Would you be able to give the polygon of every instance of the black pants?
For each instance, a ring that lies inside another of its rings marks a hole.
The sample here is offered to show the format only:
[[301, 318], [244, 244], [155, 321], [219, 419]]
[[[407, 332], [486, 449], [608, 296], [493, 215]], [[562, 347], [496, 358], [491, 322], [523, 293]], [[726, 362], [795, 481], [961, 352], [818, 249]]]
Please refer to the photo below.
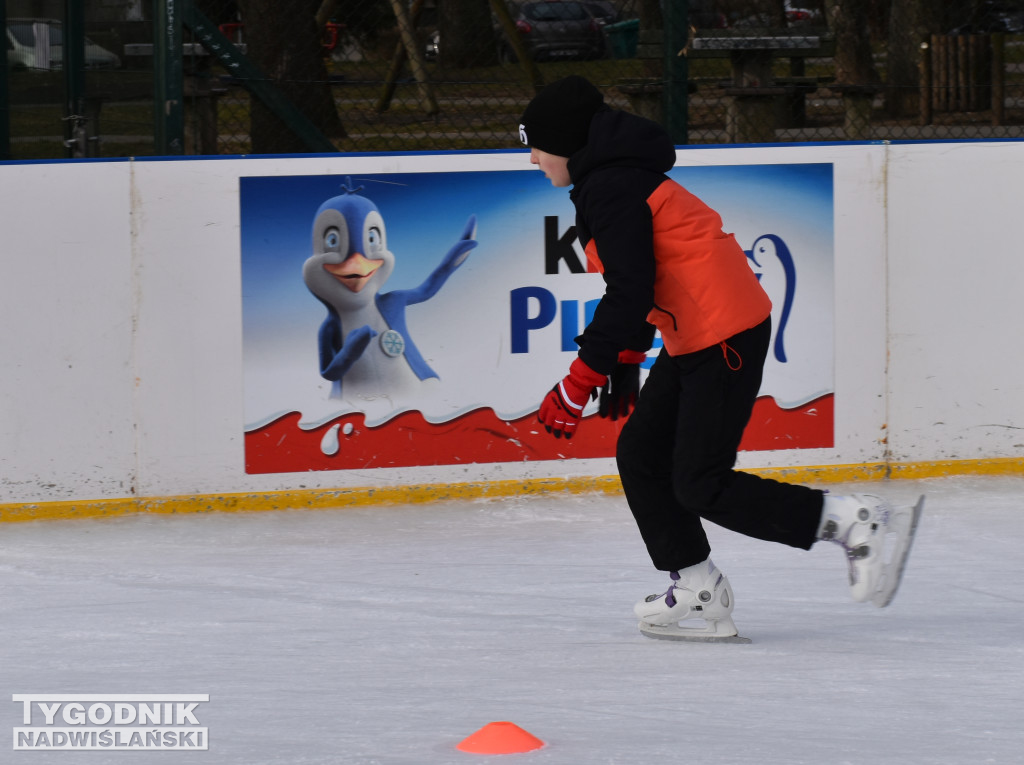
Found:
[[799, 485], [787, 484], [734, 470], [738, 447], [760, 387], [771, 330], [770, 320], [734, 336], [724, 344], [674, 358], [663, 351], [653, 366], [639, 396], [636, 408], [623, 428], [617, 446], [617, 462], [626, 498], [656, 569], [672, 571], [702, 562], [711, 554], [701, 518], [745, 535], [808, 550], [814, 542], [823, 504], [823, 492]]

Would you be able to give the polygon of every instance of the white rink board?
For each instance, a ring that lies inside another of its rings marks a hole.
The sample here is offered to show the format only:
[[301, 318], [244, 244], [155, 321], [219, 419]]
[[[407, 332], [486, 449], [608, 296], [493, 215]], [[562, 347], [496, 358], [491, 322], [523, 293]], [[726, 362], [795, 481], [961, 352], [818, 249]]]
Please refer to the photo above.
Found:
[[130, 496], [136, 483], [134, 416], [133, 310], [136, 298], [133, 280], [131, 166], [125, 162], [107, 163], [16, 164], [0, 166], [3, 274], [0, 283], [3, 371], [0, 377], [0, 501], [62, 500], [86, 497]]
[[[241, 326], [239, 178], [253, 176], [518, 170], [534, 172], [524, 151], [469, 154], [294, 157], [7, 164], [0, 167], [5, 266], [0, 295], [8, 372], [0, 381], [5, 444], [0, 453], [0, 503], [374, 486], [613, 474], [612, 459], [543, 461], [251, 475], [245, 472]], [[1024, 144], [1012, 141], [961, 144], [843, 145], [680, 149], [679, 166], [832, 163], [835, 201], [835, 444], [833, 448], [743, 452], [741, 467], [862, 464], [893, 460], [988, 459], [1020, 456], [1024, 409], [1016, 298], [1024, 284], [1024, 261], [1013, 256], [1020, 229], [1011, 190], [1024, 157]], [[537, 379], [539, 393], [551, 383]]]
[[1020, 308], [1024, 287], [1024, 266], [1020, 242], [1024, 222], [1018, 189], [1024, 161], [1024, 144], [979, 143], [975, 144], [912, 145], [892, 147], [888, 166], [890, 335], [889, 415], [893, 459], [919, 461], [987, 458], [991, 456], [1020, 457], [1024, 452], [1024, 360]]

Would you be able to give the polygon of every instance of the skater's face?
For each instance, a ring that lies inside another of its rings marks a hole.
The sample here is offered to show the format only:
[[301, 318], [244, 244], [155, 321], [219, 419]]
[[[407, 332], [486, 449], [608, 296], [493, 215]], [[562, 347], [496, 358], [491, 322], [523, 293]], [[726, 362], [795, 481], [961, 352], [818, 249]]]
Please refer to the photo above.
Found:
[[530, 161], [540, 169], [550, 181], [554, 187], [567, 187], [572, 184], [567, 166], [568, 158], [548, 153], [536, 148], [531, 148]]

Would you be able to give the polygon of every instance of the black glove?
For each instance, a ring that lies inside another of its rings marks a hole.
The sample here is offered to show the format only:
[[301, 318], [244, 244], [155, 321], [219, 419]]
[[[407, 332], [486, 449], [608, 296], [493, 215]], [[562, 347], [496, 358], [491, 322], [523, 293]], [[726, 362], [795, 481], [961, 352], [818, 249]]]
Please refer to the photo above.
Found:
[[645, 353], [634, 351], [622, 351], [619, 355], [619, 361], [600, 392], [598, 416], [614, 420], [627, 417], [634, 409], [640, 388], [640, 363], [647, 358]]

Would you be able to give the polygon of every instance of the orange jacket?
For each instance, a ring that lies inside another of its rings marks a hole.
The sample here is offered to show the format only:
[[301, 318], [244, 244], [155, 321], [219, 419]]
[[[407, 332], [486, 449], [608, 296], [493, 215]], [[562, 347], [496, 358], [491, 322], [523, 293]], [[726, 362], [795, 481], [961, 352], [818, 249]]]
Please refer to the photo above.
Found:
[[648, 350], [655, 327], [660, 330], [668, 354], [680, 355], [711, 347], [761, 323], [770, 316], [771, 303], [748, 264], [745, 254], [733, 236], [723, 232], [720, 215], [666, 174], [676, 162], [676, 152], [668, 135], [660, 125], [624, 112], [610, 109], [597, 112], [592, 121], [588, 144], [570, 158], [568, 166], [574, 186], [569, 195], [576, 208], [576, 233], [592, 265], [604, 275], [606, 289], [591, 321], [579, 339], [581, 359], [601, 374], [609, 374], [621, 350]]
[[[723, 233], [721, 217], [697, 197], [670, 179], [665, 179], [646, 200], [652, 215], [655, 265], [654, 304], [646, 319], [661, 332], [665, 347], [671, 355], [685, 354], [715, 345], [742, 331], [758, 325], [770, 315], [772, 304], [747, 262], [746, 255], [732, 234]], [[603, 273], [596, 240], [592, 239], [586, 245], [586, 255], [593, 266]]]

